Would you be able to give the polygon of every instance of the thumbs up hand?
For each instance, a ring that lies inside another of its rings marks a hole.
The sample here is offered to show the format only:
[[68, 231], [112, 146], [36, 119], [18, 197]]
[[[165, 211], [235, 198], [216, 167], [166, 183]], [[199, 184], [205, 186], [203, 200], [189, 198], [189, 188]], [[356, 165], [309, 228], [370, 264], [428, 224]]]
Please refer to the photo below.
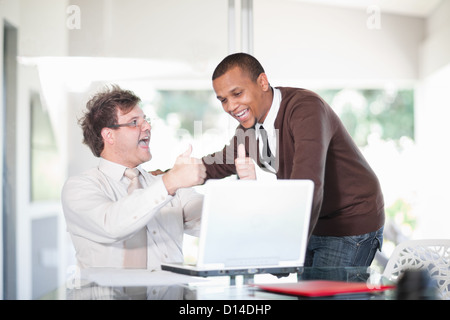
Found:
[[184, 158], [185, 159], [190, 158], [190, 156], [192, 152], [192, 146], [190, 143], [186, 151], [185, 151], [176, 159], [180, 159]]
[[253, 161], [250, 157], [246, 157], [246, 153], [245, 148], [243, 144], [239, 144], [241, 145], [238, 145], [238, 155], [236, 159], [235, 160], [235, 164], [237, 173], [240, 179], [245, 180], [254, 180], [256, 179], [256, 175], [255, 166]]
[[172, 169], [166, 173], [163, 177], [163, 181], [169, 194], [173, 195], [180, 188], [184, 188], [202, 184], [206, 177], [206, 168], [203, 163], [201, 159], [193, 158], [191, 156], [192, 151], [192, 147], [190, 144], [187, 150], [177, 157], [176, 161]]

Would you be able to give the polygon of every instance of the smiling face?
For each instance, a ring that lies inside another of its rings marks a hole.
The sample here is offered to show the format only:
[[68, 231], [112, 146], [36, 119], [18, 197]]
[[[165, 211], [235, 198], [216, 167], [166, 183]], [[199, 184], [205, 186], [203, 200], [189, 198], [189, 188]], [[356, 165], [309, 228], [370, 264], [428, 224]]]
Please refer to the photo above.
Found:
[[149, 145], [151, 133], [150, 134], [151, 127], [149, 123], [145, 120], [145, 116], [142, 110], [139, 106], [135, 106], [130, 112], [124, 114], [121, 110], [117, 109], [117, 114], [118, 124], [127, 124], [137, 120], [137, 127], [125, 126], [117, 128], [103, 128], [102, 135], [105, 143], [105, 147], [102, 156], [106, 159], [123, 165], [129, 168], [133, 168], [151, 159], [151, 155]]
[[222, 104], [223, 109], [239, 122], [245, 128], [250, 128], [254, 126], [256, 122], [262, 123], [267, 115], [272, 102], [272, 92], [265, 73], [260, 74], [256, 81], [252, 81], [248, 73], [243, 71], [240, 67], [233, 67], [221, 76], [213, 80], [213, 87], [216, 93], [217, 98]]

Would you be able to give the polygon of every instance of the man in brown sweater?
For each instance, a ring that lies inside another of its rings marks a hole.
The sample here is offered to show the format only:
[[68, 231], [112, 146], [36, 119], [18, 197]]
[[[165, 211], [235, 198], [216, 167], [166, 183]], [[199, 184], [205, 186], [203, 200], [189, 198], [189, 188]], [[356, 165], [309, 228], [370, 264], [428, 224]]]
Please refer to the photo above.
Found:
[[254, 163], [275, 175], [279, 179], [311, 179], [315, 186], [305, 266], [370, 266], [377, 249], [381, 250], [384, 221], [384, 200], [378, 179], [336, 114], [322, 98], [313, 92], [305, 89], [282, 87], [272, 88], [262, 66], [254, 57], [243, 53], [228, 55], [216, 68], [212, 76], [214, 90], [225, 111], [239, 122], [235, 135], [230, 142], [222, 151], [206, 156], [202, 159], [207, 168], [207, 179], [220, 179], [236, 173], [242, 179], [252, 179], [256, 177]]

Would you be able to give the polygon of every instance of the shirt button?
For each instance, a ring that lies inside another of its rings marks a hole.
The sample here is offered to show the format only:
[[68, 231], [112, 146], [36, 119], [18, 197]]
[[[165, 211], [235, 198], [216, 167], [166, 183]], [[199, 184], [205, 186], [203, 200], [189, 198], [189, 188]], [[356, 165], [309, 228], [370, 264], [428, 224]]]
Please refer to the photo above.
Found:
[[155, 235], [156, 235], [157, 231], [155, 230], [154, 229], [152, 233]]

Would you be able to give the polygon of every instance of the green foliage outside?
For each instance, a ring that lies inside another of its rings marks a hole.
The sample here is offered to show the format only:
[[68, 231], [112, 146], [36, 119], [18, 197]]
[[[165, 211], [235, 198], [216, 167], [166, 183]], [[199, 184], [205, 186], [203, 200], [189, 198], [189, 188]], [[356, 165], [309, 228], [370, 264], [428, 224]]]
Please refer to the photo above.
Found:
[[[367, 138], [373, 131], [377, 131], [380, 135], [380, 139], [397, 141], [402, 137], [407, 137], [414, 139], [414, 90], [401, 90], [390, 93], [384, 90], [368, 89], [363, 90], [353, 90], [365, 99], [363, 106], [355, 106], [350, 99], [342, 104], [337, 112], [352, 137], [359, 146], [363, 146], [367, 145]], [[324, 90], [318, 92], [331, 107], [335, 108], [334, 104], [336, 95], [342, 90]]]
[[157, 115], [161, 118], [166, 120], [170, 114], [175, 114], [179, 115], [181, 122], [180, 127], [189, 131], [193, 136], [194, 132], [194, 121], [202, 121], [203, 130], [214, 128], [214, 119], [216, 115], [221, 114], [223, 110], [212, 105], [212, 98], [215, 97], [212, 90], [187, 91], [174, 91], [162, 90], [158, 92], [158, 97], [154, 103], [156, 107]]
[[399, 198], [389, 207], [385, 209], [386, 218], [396, 222], [396, 224], [407, 226], [413, 231], [416, 226], [417, 222], [416, 218], [412, 213], [412, 206], [407, 202], [403, 199]]
[[[376, 130], [380, 134], [380, 139], [397, 141], [404, 136], [414, 139], [414, 90], [401, 90], [394, 92], [376, 89], [352, 90], [353, 94], [360, 95], [363, 99], [363, 106], [356, 106], [352, 100], [340, 99], [339, 111], [335, 109], [336, 96], [341, 93], [342, 89], [331, 89], [329, 90], [318, 90], [317, 93], [323, 97], [336, 111], [351, 135], [359, 146], [365, 146], [369, 135]], [[180, 116], [181, 123], [180, 127], [187, 130], [192, 134], [194, 129], [194, 121], [202, 121], [204, 130], [214, 128], [214, 117], [223, 112], [221, 108], [213, 105], [214, 101], [214, 93], [210, 90], [181, 90], [177, 91], [161, 90], [158, 97], [154, 103], [159, 117], [166, 120], [169, 115], [174, 113]]]

